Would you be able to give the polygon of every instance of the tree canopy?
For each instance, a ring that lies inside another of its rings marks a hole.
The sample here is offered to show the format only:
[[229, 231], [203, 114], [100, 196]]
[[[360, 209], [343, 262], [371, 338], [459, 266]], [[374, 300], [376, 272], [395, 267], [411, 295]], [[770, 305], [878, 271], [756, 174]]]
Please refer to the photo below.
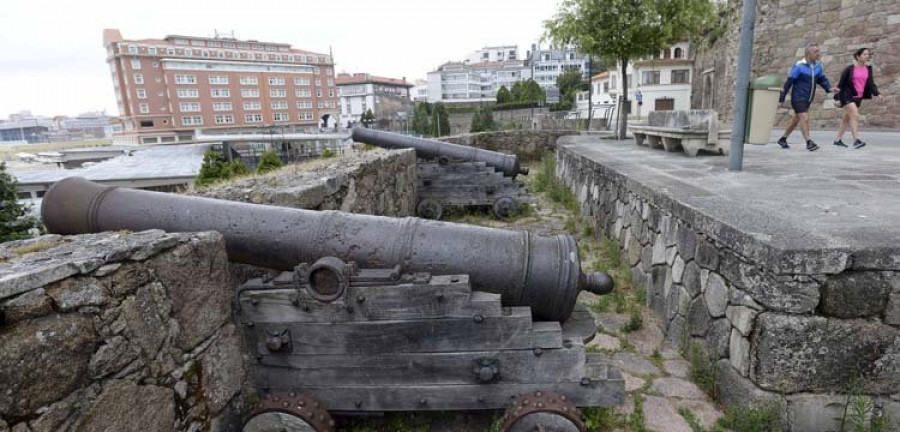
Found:
[[496, 96], [496, 104], [502, 104], [512, 102], [512, 95], [509, 90], [505, 86], [501, 86], [499, 90], [497, 91]]
[[[560, 45], [573, 45], [582, 53], [595, 56], [610, 64], [617, 64], [621, 67], [623, 88], [628, 88], [625, 70], [629, 60], [657, 53], [673, 43], [690, 39], [698, 35], [715, 20], [714, 7], [712, 0], [564, 0], [553, 18], [544, 22], [545, 36]], [[625, 121], [620, 124], [620, 138], [625, 136]], [[623, 103], [628, 104], [627, 92]]]
[[473, 114], [470, 132], [474, 133], [479, 132], [492, 131], [496, 129], [496, 127], [491, 107], [487, 105], [482, 106]]
[[429, 120], [430, 115], [427, 103], [421, 102], [416, 104], [416, 106], [412, 122], [412, 126], [415, 132], [420, 135], [427, 135], [431, 132]]
[[5, 162], [0, 162], [0, 242], [24, 239], [31, 237], [30, 230], [36, 229], [40, 231], [42, 224], [38, 219], [32, 216], [27, 216], [29, 207], [18, 202], [17, 180], [7, 172]]
[[432, 110], [431, 125], [432, 129], [431, 132], [431, 136], [438, 137], [452, 134], [451, 133], [449, 119], [449, 115], [444, 104], [439, 102], [434, 105]]
[[578, 69], [571, 69], [558, 76], [556, 84], [560, 95], [560, 100], [556, 108], [559, 110], [570, 110], [575, 107], [576, 93], [582, 89], [582, 72]]

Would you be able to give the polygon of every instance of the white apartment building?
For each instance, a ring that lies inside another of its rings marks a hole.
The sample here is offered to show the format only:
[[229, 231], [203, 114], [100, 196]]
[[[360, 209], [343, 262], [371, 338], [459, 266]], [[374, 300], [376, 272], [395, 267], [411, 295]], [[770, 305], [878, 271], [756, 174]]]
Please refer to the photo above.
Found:
[[525, 80], [531, 77], [530, 68], [522, 61], [505, 61], [501, 62], [485, 62], [470, 64], [462, 62], [448, 62], [428, 74], [427, 85], [427, 101], [432, 103], [436, 102], [453, 103], [468, 103], [491, 102], [496, 101], [496, 93], [501, 86], [506, 86], [509, 90], [516, 81]]
[[549, 103], [558, 103], [559, 93], [556, 87], [557, 77], [567, 71], [574, 69], [587, 73], [589, 57], [579, 53], [572, 47], [561, 48], [551, 47], [543, 49], [533, 43], [532, 50], [528, 52], [528, 62], [532, 71], [532, 77], [547, 93]]
[[[646, 116], [650, 111], [669, 110], [690, 110], [692, 71], [693, 62], [690, 43], [683, 42], [672, 45], [654, 56], [636, 60], [630, 63], [626, 69], [628, 85], [628, 98], [631, 104], [631, 116]], [[592, 101], [596, 110], [601, 105], [614, 104], [623, 93], [620, 67], [596, 75], [591, 78]], [[587, 117], [587, 93], [582, 91], [577, 97], [577, 109], [581, 117]], [[637, 103], [639, 97], [643, 104]]]
[[428, 97], [428, 84], [427, 80], [416, 80], [413, 86], [410, 91], [410, 99], [414, 102], [426, 102]]
[[515, 45], [502, 45], [504, 46], [485, 47], [470, 54], [467, 58], [466, 63], [470, 64], [492, 62], [501, 62], [518, 60], [518, 47]]
[[364, 73], [351, 74], [339, 73], [334, 82], [338, 88], [340, 108], [340, 126], [347, 126], [352, 123], [358, 123], [365, 112], [369, 109], [379, 118], [391, 118], [399, 112], [405, 113], [410, 111], [409, 105], [410, 97], [409, 89], [414, 86], [404, 79], [399, 79], [380, 77]]

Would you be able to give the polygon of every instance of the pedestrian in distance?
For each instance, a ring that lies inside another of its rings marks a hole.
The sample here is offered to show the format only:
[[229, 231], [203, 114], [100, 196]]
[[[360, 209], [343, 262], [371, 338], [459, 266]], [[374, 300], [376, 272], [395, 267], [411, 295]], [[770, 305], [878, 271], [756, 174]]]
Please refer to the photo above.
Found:
[[811, 44], [806, 47], [804, 58], [796, 63], [791, 69], [779, 98], [780, 108], [786, 108], [785, 100], [789, 91], [791, 92], [790, 105], [795, 113], [783, 135], [777, 142], [784, 149], [790, 148], [787, 139], [799, 123], [803, 137], [806, 142], [806, 148], [810, 151], [816, 151], [820, 147], [811, 139], [808, 110], [815, 96], [816, 85], [821, 86], [827, 92], [836, 92], [838, 88], [832, 88], [824, 72], [822, 64], [819, 60], [821, 56], [820, 49], [817, 44]]
[[873, 69], [869, 63], [873, 54], [869, 48], [861, 48], [854, 52], [854, 62], [845, 68], [841, 75], [838, 87], [840, 91], [836, 93], [834, 97], [839, 107], [843, 107], [844, 113], [836, 139], [833, 144], [839, 147], [848, 148], [842, 140], [848, 125], [854, 140], [852, 145], [855, 150], [863, 147], [867, 144], [860, 140], [858, 131], [859, 111], [862, 100], [875, 98], [879, 100], [883, 98], [874, 82]]

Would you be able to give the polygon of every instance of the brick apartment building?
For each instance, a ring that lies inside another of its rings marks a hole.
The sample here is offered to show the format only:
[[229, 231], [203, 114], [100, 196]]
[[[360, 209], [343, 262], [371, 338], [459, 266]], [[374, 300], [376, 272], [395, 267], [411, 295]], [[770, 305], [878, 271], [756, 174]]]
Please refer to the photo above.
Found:
[[261, 128], [275, 126], [290, 130], [310, 132], [316, 131], [326, 113], [332, 118], [330, 124], [338, 120], [338, 94], [334, 79], [334, 63], [331, 56], [295, 49], [287, 44], [219, 37], [167, 36], [163, 39], [124, 40], [118, 29], [105, 29], [103, 39], [124, 131], [114, 137], [115, 144], [145, 144], [190, 142], [198, 128], [210, 133], [257, 131]]

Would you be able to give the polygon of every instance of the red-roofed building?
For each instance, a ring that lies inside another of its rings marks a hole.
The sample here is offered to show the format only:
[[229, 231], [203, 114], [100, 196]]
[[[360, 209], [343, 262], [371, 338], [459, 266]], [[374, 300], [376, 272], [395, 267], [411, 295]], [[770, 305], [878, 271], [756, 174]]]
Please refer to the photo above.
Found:
[[236, 39], [232, 37], [203, 37], [170, 35], [162, 39], [125, 40], [118, 29], [105, 29], [102, 35], [124, 131], [113, 138], [116, 144], [145, 144], [191, 142], [197, 128], [216, 133], [256, 129], [262, 126], [276, 126], [311, 132], [317, 130], [323, 115], [338, 116], [337, 93], [331, 56], [293, 48], [288, 44]]
[[381, 77], [363, 73], [348, 74], [340, 72], [335, 80], [340, 99], [340, 125], [348, 127], [353, 124], [359, 123], [363, 114], [370, 109], [383, 128], [389, 128], [405, 122], [412, 114], [413, 104], [410, 98], [410, 90], [414, 85], [406, 81], [405, 77], [401, 79]]

